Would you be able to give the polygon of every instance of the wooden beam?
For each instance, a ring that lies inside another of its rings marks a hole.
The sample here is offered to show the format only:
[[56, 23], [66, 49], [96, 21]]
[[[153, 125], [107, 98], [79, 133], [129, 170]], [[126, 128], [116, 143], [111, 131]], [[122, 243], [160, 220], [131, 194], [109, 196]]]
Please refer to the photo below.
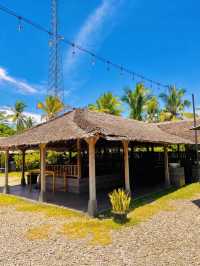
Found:
[[167, 146], [164, 146], [164, 160], [165, 176], [165, 183], [166, 187], [169, 187], [170, 186], [170, 182], [169, 169], [168, 154], [168, 150]]
[[88, 143], [89, 149], [89, 196], [88, 207], [88, 211], [89, 215], [94, 217], [96, 215], [97, 211], [97, 207], [96, 190], [96, 175], [95, 156], [95, 145], [98, 139], [97, 137], [92, 137], [84, 140]]
[[125, 178], [125, 188], [127, 192], [131, 194], [130, 182], [129, 169], [129, 158], [128, 147], [129, 143], [130, 142], [126, 141], [121, 142], [123, 143], [124, 155], [124, 162]]
[[4, 194], [8, 194], [9, 192], [8, 178], [9, 166], [9, 150], [6, 150], [5, 153], [5, 172], [4, 187], [3, 192]]
[[82, 165], [81, 150], [81, 146], [80, 139], [77, 139], [77, 158], [78, 172], [78, 177], [81, 178], [82, 174]]
[[21, 185], [24, 186], [26, 185], [25, 174], [25, 152], [27, 151], [23, 150], [22, 151], [22, 170], [21, 168], [22, 172], [21, 181]]
[[44, 201], [46, 200], [46, 183], [45, 178], [46, 162], [46, 145], [44, 144], [40, 144], [40, 192], [39, 201], [43, 202]]

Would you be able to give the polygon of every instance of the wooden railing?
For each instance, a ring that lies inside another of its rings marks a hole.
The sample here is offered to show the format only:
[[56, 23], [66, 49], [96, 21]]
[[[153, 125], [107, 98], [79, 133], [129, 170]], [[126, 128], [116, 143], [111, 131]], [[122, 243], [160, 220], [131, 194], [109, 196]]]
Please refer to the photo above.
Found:
[[51, 171], [53, 171], [54, 172], [56, 176], [60, 176], [60, 177], [64, 176], [68, 177], [66, 176], [76, 177], [80, 177], [79, 169], [79, 165], [46, 165], [46, 170]]

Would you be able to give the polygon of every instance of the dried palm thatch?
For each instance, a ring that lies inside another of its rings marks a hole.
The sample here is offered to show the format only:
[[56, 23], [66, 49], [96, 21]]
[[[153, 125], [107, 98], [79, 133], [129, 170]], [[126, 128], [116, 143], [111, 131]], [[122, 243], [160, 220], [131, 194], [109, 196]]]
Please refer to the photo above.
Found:
[[94, 136], [99, 136], [102, 138], [115, 141], [120, 140], [128, 140], [141, 143], [174, 144], [192, 144], [193, 140], [184, 136], [179, 136], [169, 132], [161, 127], [162, 125], [151, 124], [134, 120], [102, 113], [90, 111], [86, 109], [76, 109], [61, 116], [27, 130], [20, 134], [6, 138], [0, 140], [0, 149], [16, 149], [22, 147], [31, 148], [36, 147], [40, 144], [45, 144], [58, 143], [62, 141], [67, 141], [88, 138]]
[[[190, 130], [193, 128], [193, 123], [194, 123], [192, 119], [187, 119], [189, 120], [174, 121], [158, 123], [158, 127], [168, 134], [180, 137], [192, 142], [194, 145], [195, 141], [195, 134], [194, 130]], [[198, 133], [198, 143], [200, 140], [200, 136]], [[198, 119], [197, 121], [198, 125], [200, 123], [200, 119]], [[190, 144], [189, 142], [188, 144]]]

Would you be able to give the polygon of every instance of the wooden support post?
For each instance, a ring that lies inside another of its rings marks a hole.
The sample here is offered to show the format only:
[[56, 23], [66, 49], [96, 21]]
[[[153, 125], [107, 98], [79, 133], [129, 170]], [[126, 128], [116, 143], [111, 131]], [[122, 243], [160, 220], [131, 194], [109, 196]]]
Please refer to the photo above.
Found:
[[168, 155], [168, 150], [167, 146], [164, 146], [164, 160], [165, 176], [165, 183], [166, 187], [169, 187], [170, 185], [170, 181], [169, 170]]
[[127, 141], [123, 141], [124, 157], [124, 162], [125, 178], [125, 188], [127, 192], [131, 195], [130, 181], [129, 172], [129, 159], [128, 146], [129, 142]]
[[90, 216], [95, 216], [97, 212], [97, 208], [96, 191], [96, 179], [95, 154], [95, 145], [98, 139], [97, 137], [90, 137], [92, 138], [85, 139], [88, 144], [89, 148], [89, 195], [88, 208], [88, 212]]
[[78, 172], [78, 177], [81, 178], [82, 174], [82, 161], [81, 158], [82, 160], [81, 155], [81, 146], [80, 139], [77, 139], [77, 158]]
[[4, 187], [3, 192], [4, 194], [8, 194], [9, 192], [8, 178], [9, 166], [9, 150], [6, 150], [5, 153], [5, 174]]
[[46, 145], [44, 144], [40, 144], [40, 187], [41, 185], [39, 200], [40, 201], [42, 202], [46, 200], [46, 182], [45, 177], [46, 161]]
[[22, 170], [21, 168], [22, 172], [21, 181], [21, 186], [25, 186], [26, 185], [25, 174], [25, 150], [22, 150]]

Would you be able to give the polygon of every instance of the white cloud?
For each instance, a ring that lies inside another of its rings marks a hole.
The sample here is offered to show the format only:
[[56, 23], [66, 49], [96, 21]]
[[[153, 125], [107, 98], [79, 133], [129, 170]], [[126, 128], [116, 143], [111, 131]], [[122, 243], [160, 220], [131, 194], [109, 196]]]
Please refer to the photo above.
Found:
[[[84, 47], [94, 46], [97, 42], [100, 42], [100, 37], [102, 42], [103, 38], [105, 31], [106, 31], [111, 28], [111, 25], [111, 21], [113, 24], [113, 17], [116, 12], [119, 8], [123, 0], [103, 0], [101, 4], [89, 15], [87, 19], [84, 23], [76, 36], [74, 41], [75, 43]], [[75, 55], [73, 55], [72, 50], [74, 48], [70, 48], [67, 53], [65, 63], [65, 72], [69, 72], [75, 67], [78, 62], [80, 58], [81, 52], [75, 50]], [[110, 24], [109, 24], [104, 32], [102, 32], [103, 28], [104, 25], [105, 27], [106, 22]]]
[[16, 78], [9, 75], [8, 73], [4, 68], [0, 67], [0, 81], [8, 83], [15, 86], [17, 89], [24, 93], [33, 94], [38, 92], [36, 88], [32, 85], [29, 84], [25, 81], [21, 79]]

